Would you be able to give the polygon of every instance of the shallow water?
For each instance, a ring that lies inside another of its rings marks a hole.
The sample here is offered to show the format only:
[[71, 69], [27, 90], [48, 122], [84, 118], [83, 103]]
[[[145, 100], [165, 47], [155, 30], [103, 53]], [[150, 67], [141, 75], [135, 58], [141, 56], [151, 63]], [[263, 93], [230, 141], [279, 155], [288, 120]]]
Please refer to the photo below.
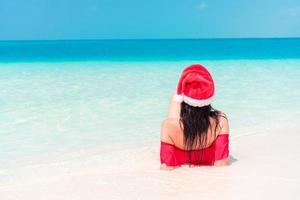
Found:
[[[165, 118], [167, 103], [175, 87], [182, 68], [197, 61], [182, 61], [180, 62], [69, 62], [47, 63], [8, 63], [0, 65], [0, 86], [1, 112], [0, 119], [1, 141], [0, 152], [1, 166], [16, 160], [27, 157], [63, 153], [75, 150], [106, 147], [112, 144], [135, 143], [142, 141], [154, 141], [158, 138], [161, 119]], [[227, 60], [225, 61], [198, 61], [210, 69], [215, 79], [216, 85], [216, 96], [213, 106], [223, 111], [228, 115], [233, 136], [254, 133], [264, 127], [281, 126], [288, 121], [296, 122], [295, 116], [300, 115], [300, 89], [296, 86], [300, 85], [300, 60]]]

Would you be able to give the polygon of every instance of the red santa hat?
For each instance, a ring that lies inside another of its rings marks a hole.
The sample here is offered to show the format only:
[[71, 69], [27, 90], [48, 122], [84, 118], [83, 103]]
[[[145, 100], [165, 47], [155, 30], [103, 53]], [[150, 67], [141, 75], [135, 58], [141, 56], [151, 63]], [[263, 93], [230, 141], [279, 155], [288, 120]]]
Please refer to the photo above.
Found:
[[203, 66], [199, 64], [194, 64], [184, 69], [179, 80], [177, 88], [177, 93], [178, 94], [174, 95], [173, 99], [178, 102], [182, 102], [183, 101], [188, 104], [195, 107], [201, 107], [209, 105], [212, 101], [214, 97], [214, 82], [208, 70]]

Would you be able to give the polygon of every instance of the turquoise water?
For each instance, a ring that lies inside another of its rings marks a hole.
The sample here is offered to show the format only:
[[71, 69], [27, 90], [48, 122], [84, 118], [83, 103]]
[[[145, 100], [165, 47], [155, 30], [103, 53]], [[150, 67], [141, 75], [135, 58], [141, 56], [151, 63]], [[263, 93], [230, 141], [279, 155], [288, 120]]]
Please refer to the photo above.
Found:
[[[137, 51], [121, 51], [115, 52], [119, 41], [113, 41], [114, 45], [110, 46], [108, 41], [105, 47], [109, 49], [102, 56], [101, 51], [93, 54], [92, 49], [102, 49], [98, 45], [107, 42], [101, 41], [96, 43], [97, 47], [93, 47], [93, 42], [88, 40], [88, 51], [84, 49], [86, 42], [82, 47], [79, 41], [69, 43], [65, 41], [45, 42], [45, 46], [39, 46], [37, 42], [25, 42], [21, 44], [17, 42], [0, 42], [0, 99], [0, 167], [15, 166], [22, 162], [32, 161], [36, 158], [59, 155], [74, 151], [84, 151], [88, 153], [90, 149], [100, 148], [104, 150], [109, 147], [116, 146], [120, 147], [133, 144], [158, 142], [160, 123], [166, 115], [166, 110], [169, 98], [175, 89], [178, 78], [182, 69], [192, 63], [203, 63], [212, 73], [216, 83], [216, 98], [212, 106], [225, 112], [229, 117], [231, 130], [233, 137], [246, 134], [267, 133], [286, 126], [296, 126], [300, 112], [300, 51], [293, 51], [300, 48], [299, 39], [277, 40], [240, 40], [234, 41], [234, 45], [239, 51], [224, 48], [224, 40], [214, 40], [200, 41], [204, 46], [198, 47], [199, 41], [176, 41], [162, 41], [171, 44], [156, 51], [159, 42], [135, 41], [130, 46]], [[146, 43], [153, 47], [140, 52], [136, 50]], [[205, 49], [205, 55], [197, 55]], [[193, 52], [193, 45], [199, 48]], [[183, 53], [180, 49], [190, 50]], [[278, 45], [283, 48], [271, 48]], [[214, 50], [223, 47], [214, 53]], [[130, 41], [120, 41], [126, 43]], [[164, 54], [167, 49], [168, 53]]]
[[0, 62], [8, 62], [41, 61], [49, 62], [50, 61], [67, 61], [112, 60], [120, 60], [124, 61], [141, 60], [153, 61], [158, 60], [162, 61], [206, 59], [206, 60], [227, 59], [249, 59], [300, 58], [300, 38], [281, 38], [273, 39], [196, 39], [144, 40], [85, 40], [39, 41], [0, 41]]

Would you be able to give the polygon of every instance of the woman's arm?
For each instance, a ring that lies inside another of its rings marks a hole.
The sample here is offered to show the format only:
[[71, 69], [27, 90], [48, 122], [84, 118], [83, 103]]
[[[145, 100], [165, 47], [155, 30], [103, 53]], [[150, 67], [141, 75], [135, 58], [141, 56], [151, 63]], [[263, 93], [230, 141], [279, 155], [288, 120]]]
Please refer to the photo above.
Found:
[[[171, 144], [175, 144], [174, 143], [171, 137], [170, 133], [174, 132], [174, 128], [171, 121], [175, 119], [165, 119], [162, 123], [161, 125], [160, 140], [163, 142]], [[176, 167], [166, 165], [165, 163], [161, 163], [160, 168], [162, 170], [172, 170], [176, 168]], [[162, 150], [160, 155], [161, 157], [162, 155]], [[163, 150], [165, 149], [160, 149]]]
[[[221, 112], [219, 118], [219, 124], [220, 126], [219, 135], [224, 134], [229, 134], [229, 126], [228, 119], [225, 113]], [[225, 158], [221, 160], [216, 160], [214, 164], [216, 166], [225, 166], [229, 165], [229, 160], [227, 156], [226, 158]]]
[[[161, 132], [161, 141], [164, 141], [172, 144], [173, 142], [169, 134], [168, 133], [170, 129], [169, 123], [168, 122], [168, 118], [179, 118], [180, 116], [180, 111], [181, 105], [180, 103], [173, 100], [173, 98], [176, 93], [176, 90], [171, 96], [169, 101], [167, 117], [166, 117], [167, 119], [162, 123]], [[164, 163], [163, 162], [160, 166], [160, 169], [163, 170], [172, 170], [178, 167], [168, 166]]]
[[180, 108], [181, 104], [180, 103], [173, 100], [173, 98], [176, 93], [177, 92], [174, 92], [171, 97], [169, 101], [168, 111], [167, 118], [179, 118], [180, 116], [180, 110], [181, 106]]

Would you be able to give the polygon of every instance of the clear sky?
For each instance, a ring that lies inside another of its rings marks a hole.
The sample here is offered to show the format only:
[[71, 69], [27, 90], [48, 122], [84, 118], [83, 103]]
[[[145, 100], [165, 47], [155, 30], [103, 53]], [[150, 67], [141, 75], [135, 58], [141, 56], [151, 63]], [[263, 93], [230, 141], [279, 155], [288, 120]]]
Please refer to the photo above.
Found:
[[191, 38], [258, 37], [300, 37], [300, 0], [180, 0], [0, 0], [0, 40], [31, 39], [119, 39], [126, 38], [130, 39], [153, 38]]

